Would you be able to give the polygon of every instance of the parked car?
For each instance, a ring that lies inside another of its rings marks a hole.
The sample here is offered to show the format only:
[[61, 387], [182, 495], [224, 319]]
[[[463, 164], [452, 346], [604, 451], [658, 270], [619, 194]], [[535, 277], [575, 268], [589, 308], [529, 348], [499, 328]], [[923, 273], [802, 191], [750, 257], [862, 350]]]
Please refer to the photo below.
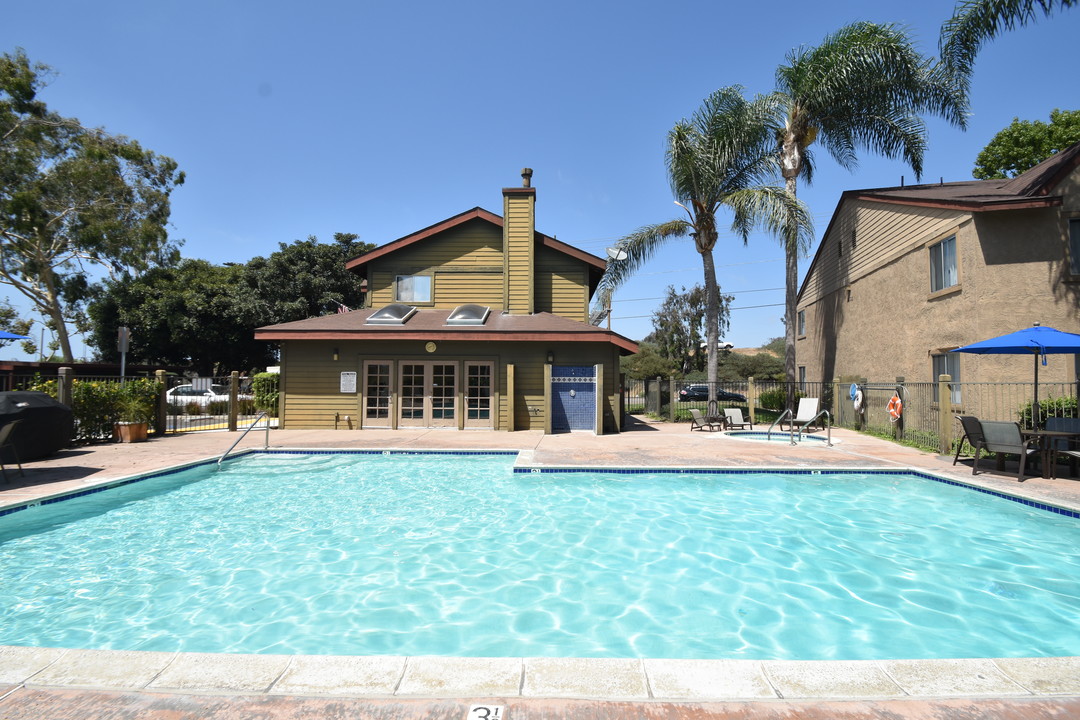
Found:
[[[692, 384], [679, 391], [679, 401], [704, 401], [709, 399], [709, 388], [707, 384]], [[723, 390], [718, 388], [716, 391], [716, 400], [723, 402], [746, 402], [746, 397], [741, 394]]]
[[[209, 389], [195, 389], [191, 383], [170, 388], [166, 393], [167, 402], [183, 406], [189, 405], [193, 403], [206, 408], [211, 402], [229, 402], [229, 389], [222, 385], [211, 385]], [[251, 400], [253, 396], [245, 394], [238, 394], [238, 400]]]

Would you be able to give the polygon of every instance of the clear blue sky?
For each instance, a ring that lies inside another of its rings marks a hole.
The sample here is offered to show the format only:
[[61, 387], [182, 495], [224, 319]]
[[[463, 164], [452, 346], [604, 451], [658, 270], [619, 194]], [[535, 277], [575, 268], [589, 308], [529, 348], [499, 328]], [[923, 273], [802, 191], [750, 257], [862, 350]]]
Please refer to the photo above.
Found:
[[[5, 3], [0, 52], [23, 47], [33, 61], [48, 63], [58, 74], [42, 96], [52, 108], [176, 158], [188, 181], [174, 193], [171, 235], [184, 241], [182, 254], [219, 263], [245, 261], [312, 234], [328, 242], [334, 232], [357, 232], [363, 241], [382, 244], [478, 205], [501, 215], [501, 187], [520, 185], [520, 168], [533, 167], [538, 230], [595, 254], [641, 225], [678, 217], [665, 176], [662, 145], [667, 131], [718, 87], [739, 83], [750, 94], [772, 90], [775, 69], [795, 46], [819, 44], [825, 35], [854, 20], [907, 25], [925, 53], [935, 53], [939, 29], [954, 5], [942, 0], [735, 3], [706, 0], [666, 3], [642, 1], [449, 2], [116, 1]], [[1071, 9], [991, 41], [977, 59], [970, 126], [966, 133], [932, 120], [924, 181], [969, 179], [977, 151], [1014, 118], [1047, 120], [1052, 108], [1078, 109], [1076, 38], [1080, 33], [1080, 9]], [[728, 339], [740, 347], [757, 346], [783, 333], [783, 261], [779, 244], [766, 234], [753, 237], [748, 246], [727, 232], [715, 251], [721, 289], [735, 296]], [[701, 261], [689, 242], [674, 244], [614, 298], [613, 329], [636, 340], [651, 331], [650, 317], [667, 287], [701, 283]], [[816, 181], [799, 192], [814, 212], [819, 240], [843, 190], [914, 182], [910, 168], [861, 152], [859, 171], [849, 174], [819, 150]], [[15, 345], [0, 355], [18, 357]]]

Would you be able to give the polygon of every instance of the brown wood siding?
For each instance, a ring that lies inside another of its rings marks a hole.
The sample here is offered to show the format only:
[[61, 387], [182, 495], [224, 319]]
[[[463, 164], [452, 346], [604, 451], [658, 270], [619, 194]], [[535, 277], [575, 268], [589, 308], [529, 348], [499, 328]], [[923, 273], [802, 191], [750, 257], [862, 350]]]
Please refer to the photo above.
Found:
[[533, 196], [504, 195], [506, 251], [505, 267], [507, 283], [506, 307], [508, 312], [516, 314], [531, 314], [534, 310], [534, 237]]
[[[379, 307], [394, 302], [393, 283], [397, 275], [422, 273], [431, 275], [437, 271], [471, 273], [481, 297], [458, 301], [442, 298], [440, 291], [442, 272], [433, 285], [435, 307], [451, 307], [462, 302], [480, 302], [494, 306], [502, 306], [502, 238], [500, 229], [486, 221], [474, 220], [460, 226], [452, 228], [427, 241], [408, 246], [383, 258], [373, 261], [368, 270], [370, 306]], [[461, 282], [450, 282], [449, 291], [460, 297]], [[498, 285], [498, 297], [488, 300], [492, 281]]]
[[[867, 201], [851, 201], [842, 208], [828, 235], [823, 239], [821, 252], [805, 283], [801, 304], [809, 304], [854, 282], [953, 227], [967, 215], [954, 210], [935, 208], [906, 207]], [[838, 249], [839, 243], [843, 243], [842, 254]], [[852, 249], [853, 231], [856, 245]]]
[[587, 268], [580, 262], [547, 248], [541, 248], [537, 260], [536, 283], [536, 312], [549, 312], [570, 319], [584, 322], [588, 320], [588, 303]]
[[[545, 417], [544, 365], [548, 351], [553, 352], [558, 365], [585, 365], [604, 364], [605, 428], [612, 429], [617, 405], [616, 389], [618, 353], [605, 343], [483, 343], [441, 342], [434, 353], [427, 353], [421, 341], [390, 341], [378, 343], [319, 341], [285, 341], [282, 354], [282, 374], [285, 391], [283, 401], [283, 425], [290, 428], [334, 428], [335, 413], [339, 415], [339, 428], [345, 428], [344, 416], [349, 415], [355, 429], [362, 412], [363, 362], [369, 360], [420, 361], [452, 361], [467, 360], [490, 361], [494, 363], [494, 397], [498, 430], [507, 428], [509, 405], [506, 398], [506, 365], [515, 364], [514, 428], [518, 430], [543, 430]], [[340, 393], [340, 372], [357, 372], [357, 394]], [[338, 349], [339, 361], [332, 361], [334, 347]]]

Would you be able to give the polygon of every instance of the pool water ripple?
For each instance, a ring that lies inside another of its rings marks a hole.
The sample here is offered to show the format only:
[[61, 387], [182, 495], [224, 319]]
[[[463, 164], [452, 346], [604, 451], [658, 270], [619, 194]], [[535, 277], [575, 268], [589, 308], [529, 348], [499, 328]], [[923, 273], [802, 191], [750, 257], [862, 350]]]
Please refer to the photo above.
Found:
[[507, 456], [265, 455], [230, 461], [221, 472], [194, 469], [0, 519], [0, 643], [146, 650], [261, 653], [804, 659], [983, 657], [1080, 654], [1079, 522], [915, 476], [840, 474], [803, 475], [581, 474], [513, 474]]

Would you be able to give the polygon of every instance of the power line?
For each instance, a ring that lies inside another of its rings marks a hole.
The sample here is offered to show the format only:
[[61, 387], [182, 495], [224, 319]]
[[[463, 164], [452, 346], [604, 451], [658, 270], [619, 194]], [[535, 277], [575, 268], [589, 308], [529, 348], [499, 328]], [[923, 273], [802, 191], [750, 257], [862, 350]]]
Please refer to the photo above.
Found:
[[[756, 289], [733, 291], [725, 291], [720, 289], [721, 295], [735, 295], [739, 294], [761, 292], [785, 290], [787, 288], [781, 287], [775, 288]], [[654, 301], [666, 299], [663, 297], [649, 297], [647, 298], [612, 299], [612, 303], [625, 302]]]
[[[735, 307], [729, 308], [729, 310], [738, 310], [753, 309], [771, 307], [781, 307], [785, 305], [785, 303], [776, 303], [772, 304], [767, 304], [751, 306]], [[618, 320], [651, 318], [654, 316], [650, 314], [651, 315], [625, 316], [612, 316], [613, 321]]]

